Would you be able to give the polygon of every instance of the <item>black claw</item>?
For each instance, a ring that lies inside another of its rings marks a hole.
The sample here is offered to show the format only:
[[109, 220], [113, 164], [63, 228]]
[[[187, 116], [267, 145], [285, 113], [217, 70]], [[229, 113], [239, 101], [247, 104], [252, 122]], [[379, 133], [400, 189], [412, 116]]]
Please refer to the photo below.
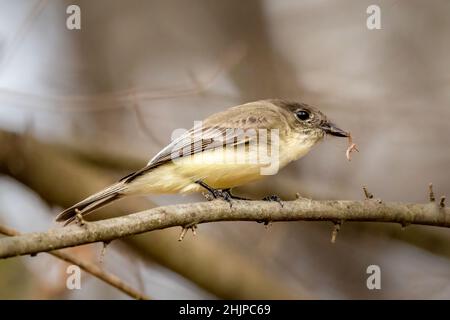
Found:
[[223, 191], [222, 192], [222, 196], [223, 200], [224, 200], [229, 203], [230, 207], [231, 209], [232, 207], [232, 200], [231, 202], [232, 197], [229, 192]]
[[217, 198], [221, 198], [222, 197], [222, 193], [221, 190], [219, 190], [213, 189], [211, 193], [212, 193], [213, 197], [217, 199]]
[[272, 195], [268, 196], [262, 199], [264, 201], [271, 201], [278, 202], [282, 208], [283, 206], [284, 208], [284, 205], [281, 199], [278, 195]]
[[232, 208], [232, 200], [231, 202], [232, 197], [230, 193], [227, 191], [226, 190], [214, 189], [214, 191], [213, 196], [217, 199], [222, 199], [230, 204], [230, 208]]
[[215, 189], [211, 187], [202, 181], [201, 182], [200, 180], [195, 182], [200, 185], [210, 192], [211, 195], [216, 199], [222, 199], [230, 204], [230, 208], [232, 208], [232, 204], [231, 200], [233, 197], [229, 191], [229, 189], [219, 190], [221, 189]]

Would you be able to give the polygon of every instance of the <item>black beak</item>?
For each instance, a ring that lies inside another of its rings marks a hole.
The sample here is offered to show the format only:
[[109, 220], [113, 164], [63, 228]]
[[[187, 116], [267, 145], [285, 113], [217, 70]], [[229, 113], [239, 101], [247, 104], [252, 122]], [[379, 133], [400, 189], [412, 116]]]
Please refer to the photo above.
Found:
[[335, 125], [332, 123], [326, 122], [319, 127], [326, 132], [326, 133], [334, 136], [343, 137], [348, 137], [349, 135], [350, 134], [346, 132], [339, 128]]

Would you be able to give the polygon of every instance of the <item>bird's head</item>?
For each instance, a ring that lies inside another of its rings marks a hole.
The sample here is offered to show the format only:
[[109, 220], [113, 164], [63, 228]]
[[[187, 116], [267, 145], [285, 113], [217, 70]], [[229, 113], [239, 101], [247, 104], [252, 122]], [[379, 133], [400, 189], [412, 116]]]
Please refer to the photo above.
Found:
[[304, 103], [290, 102], [282, 100], [271, 100], [272, 103], [285, 111], [284, 113], [291, 129], [312, 139], [319, 140], [323, 138], [327, 134], [339, 137], [348, 137], [349, 133], [341, 129], [327, 119], [327, 117], [320, 111], [316, 108]]

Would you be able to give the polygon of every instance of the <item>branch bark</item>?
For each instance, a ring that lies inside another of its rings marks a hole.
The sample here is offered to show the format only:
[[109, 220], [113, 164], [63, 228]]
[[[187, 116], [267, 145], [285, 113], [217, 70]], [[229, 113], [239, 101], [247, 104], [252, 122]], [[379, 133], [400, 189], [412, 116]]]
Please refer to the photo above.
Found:
[[267, 222], [284, 221], [330, 221], [334, 223], [344, 221], [363, 221], [399, 223], [403, 226], [414, 224], [445, 227], [450, 227], [450, 209], [441, 207], [434, 202], [427, 204], [414, 204], [390, 202], [384, 203], [378, 200], [350, 201], [314, 201], [309, 199], [301, 198], [296, 200], [285, 202], [283, 208], [277, 203], [261, 201], [233, 201], [232, 209], [227, 202], [219, 200], [208, 202], [175, 205], [156, 208], [120, 217], [87, 223], [83, 226], [74, 225], [63, 228], [58, 228], [43, 232], [31, 233], [18, 236], [0, 239], [0, 258], [5, 258], [42, 252], [101, 241], [109, 241], [154, 230], [178, 226], [185, 227], [207, 222], [228, 221], [263, 221]]

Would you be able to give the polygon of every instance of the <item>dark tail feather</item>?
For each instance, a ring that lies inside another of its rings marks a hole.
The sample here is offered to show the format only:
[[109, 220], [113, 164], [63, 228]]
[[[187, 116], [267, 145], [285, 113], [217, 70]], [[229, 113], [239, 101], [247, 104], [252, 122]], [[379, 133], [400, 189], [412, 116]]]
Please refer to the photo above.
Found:
[[123, 183], [119, 183], [111, 187], [89, 197], [58, 214], [56, 221], [60, 222], [64, 222], [64, 226], [72, 222], [76, 219], [76, 215], [79, 213], [84, 216], [100, 208], [105, 206], [110, 203], [121, 198], [122, 194], [119, 192], [123, 190]]

